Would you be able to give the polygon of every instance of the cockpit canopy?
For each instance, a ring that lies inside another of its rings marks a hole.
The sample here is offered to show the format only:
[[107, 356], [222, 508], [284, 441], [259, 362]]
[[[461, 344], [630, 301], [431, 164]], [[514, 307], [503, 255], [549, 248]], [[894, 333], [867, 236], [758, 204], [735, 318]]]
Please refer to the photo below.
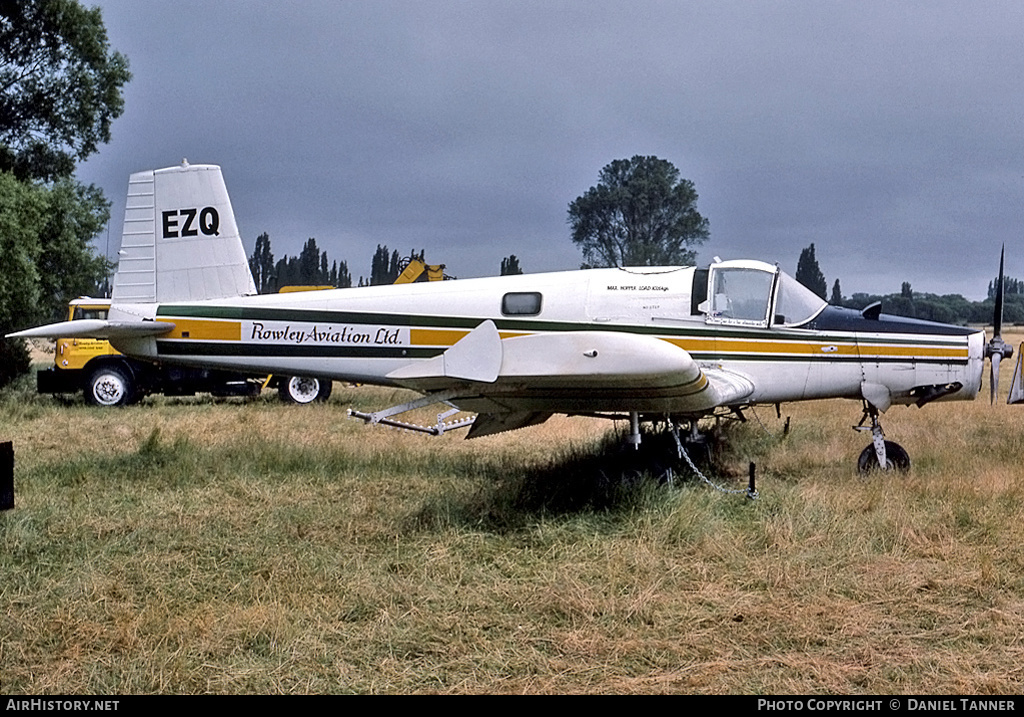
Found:
[[760, 327], [769, 325], [798, 326], [815, 318], [827, 305], [825, 301], [777, 267], [758, 261], [728, 261], [711, 265], [709, 281], [709, 298], [706, 303], [707, 323]]

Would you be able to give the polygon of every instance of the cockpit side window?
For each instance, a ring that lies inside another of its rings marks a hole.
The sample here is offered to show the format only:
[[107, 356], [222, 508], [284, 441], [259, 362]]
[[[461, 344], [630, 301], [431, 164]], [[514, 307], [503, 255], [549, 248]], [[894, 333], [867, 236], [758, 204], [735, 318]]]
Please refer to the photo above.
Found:
[[708, 322], [742, 325], [767, 326], [773, 284], [776, 274], [759, 269], [741, 268], [719, 268], [712, 271], [710, 301], [708, 316]]

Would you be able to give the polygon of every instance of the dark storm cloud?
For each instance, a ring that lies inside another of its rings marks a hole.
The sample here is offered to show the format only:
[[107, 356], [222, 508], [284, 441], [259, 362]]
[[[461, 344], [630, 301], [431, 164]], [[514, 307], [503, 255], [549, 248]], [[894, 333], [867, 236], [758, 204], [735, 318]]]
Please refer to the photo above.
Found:
[[993, 274], [999, 243], [1008, 242], [1011, 273], [1024, 274], [1024, 247], [1019, 240], [1024, 174], [1021, 146], [1024, 7], [1014, 3], [520, 2], [116, 2], [100, 2], [113, 46], [129, 57], [135, 77], [126, 90], [127, 113], [114, 125], [114, 141], [83, 168], [82, 178], [100, 184], [114, 201], [115, 244], [128, 172], [177, 163], [181, 158], [223, 165], [240, 224], [250, 244], [258, 232], [270, 232], [276, 254], [296, 253], [309, 235], [359, 275], [368, 273], [370, 256], [378, 242], [403, 252], [420, 247], [458, 276], [495, 274], [501, 257], [514, 252], [528, 271], [575, 268], [581, 257], [569, 240], [566, 205], [595, 182], [601, 166], [616, 158], [650, 153], [672, 161], [700, 192], [699, 209], [711, 220], [711, 238], [700, 255], [775, 260], [791, 271], [802, 248], [813, 241], [828, 281], [840, 277], [844, 291], [897, 291], [904, 280], [919, 290], [980, 295]]

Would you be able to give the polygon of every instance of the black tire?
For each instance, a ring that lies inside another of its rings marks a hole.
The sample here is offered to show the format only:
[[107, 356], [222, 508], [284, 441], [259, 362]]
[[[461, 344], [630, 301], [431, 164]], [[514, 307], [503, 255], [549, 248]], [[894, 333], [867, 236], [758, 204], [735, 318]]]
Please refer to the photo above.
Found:
[[[885, 441], [886, 457], [886, 471], [895, 471], [906, 473], [910, 470], [911, 462], [908, 454], [899, 444], [889, 441]], [[881, 470], [873, 443], [862, 451], [858, 460], [858, 472], [863, 475]]]
[[307, 404], [326, 401], [331, 394], [333, 384], [331, 380], [313, 377], [295, 377], [282, 378], [278, 388], [279, 397], [286, 403]]
[[84, 393], [86, 401], [92, 405], [105, 407], [124, 406], [136, 401], [137, 389], [130, 373], [121, 367], [111, 365], [98, 368], [89, 377]]

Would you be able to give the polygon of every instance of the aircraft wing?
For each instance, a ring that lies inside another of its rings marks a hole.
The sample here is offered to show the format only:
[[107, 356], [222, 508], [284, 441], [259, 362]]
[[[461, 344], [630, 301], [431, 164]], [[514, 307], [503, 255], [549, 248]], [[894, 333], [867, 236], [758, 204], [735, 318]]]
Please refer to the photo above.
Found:
[[175, 325], [171, 322], [146, 320], [134, 321], [113, 321], [97, 319], [82, 319], [55, 323], [7, 334], [7, 338], [90, 338], [101, 339], [142, 337], [161, 335], [174, 329]]
[[485, 435], [539, 423], [553, 413], [574, 413], [635, 411], [700, 415], [721, 406], [740, 403], [754, 392], [753, 383], [745, 376], [718, 367], [702, 368], [685, 349], [655, 336], [619, 331], [567, 331], [516, 336], [502, 339], [493, 322], [484, 321], [444, 353], [431, 359], [413, 361], [389, 373], [386, 378], [425, 394], [451, 386], [454, 380], [462, 388], [449, 400], [461, 408], [481, 414], [471, 436]]

